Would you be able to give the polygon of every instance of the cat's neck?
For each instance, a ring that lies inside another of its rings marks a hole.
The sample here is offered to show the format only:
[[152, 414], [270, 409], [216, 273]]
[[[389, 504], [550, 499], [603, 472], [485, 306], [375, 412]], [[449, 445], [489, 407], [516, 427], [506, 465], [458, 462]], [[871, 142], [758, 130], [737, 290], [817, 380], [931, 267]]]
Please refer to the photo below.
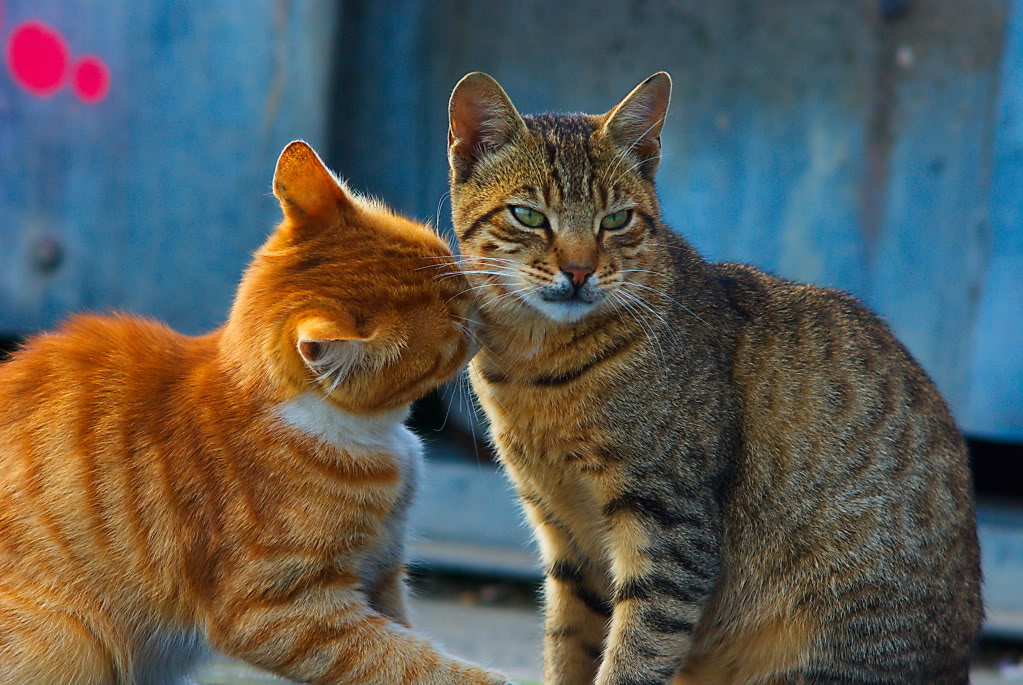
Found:
[[285, 424], [332, 446], [347, 450], [360, 448], [394, 451], [401, 450], [403, 441], [407, 440], [403, 423], [408, 416], [410, 408], [406, 405], [392, 410], [371, 414], [356, 414], [339, 409], [314, 390], [308, 390], [278, 405], [276, 414]]
[[573, 324], [554, 322], [538, 314], [511, 324], [504, 320], [499, 324], [488, 321], [485, 315], [481, 335], [481, 348], [473, 363], [486, 376], [496, 378], [534, 378], [550, 375], [552, 369], [567, 369], [578, 365], [580, 361], [592, 356], [602, 356], [604, 351], [627, 344], [632, 338], [644, 335], [643, 327], [619, 316], [613, 311], [600, 310]]

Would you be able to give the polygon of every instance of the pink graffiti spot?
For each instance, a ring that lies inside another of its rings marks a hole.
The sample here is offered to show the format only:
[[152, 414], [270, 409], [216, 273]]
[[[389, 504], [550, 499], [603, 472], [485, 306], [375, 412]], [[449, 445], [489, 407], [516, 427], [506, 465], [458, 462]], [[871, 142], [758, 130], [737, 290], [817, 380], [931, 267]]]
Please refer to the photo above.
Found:
[[58, 32], [39, 22], [32, 21], [23, 23], [14, 29], [8, 43], [7, 60], [9, 68], [16, 82], [32, 94], [42, 97], [53, 95], [65, 83], [69, 60], [69, 50], [63, 38]]
[[97, 103], [107, 95], [110, 84], [110, 73], [106, 65], [99, 57], [89, 55], [79, 58], [73, 68], [72, 81], [72, 89], [79, 98], [88, 103]]

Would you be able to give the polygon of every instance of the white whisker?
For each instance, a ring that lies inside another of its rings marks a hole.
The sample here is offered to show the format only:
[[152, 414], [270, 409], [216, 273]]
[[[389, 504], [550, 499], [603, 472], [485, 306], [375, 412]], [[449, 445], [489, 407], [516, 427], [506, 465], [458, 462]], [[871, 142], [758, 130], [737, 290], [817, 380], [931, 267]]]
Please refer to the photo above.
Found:
[[641, 312], [628, 302], [622, 296], [625, 292], [619, 291], [614, 293], [614, 297], [621, 306], [629, 312], [643, 331], [645, 336], [650, 343], [657, 348], [661, 362], [662, 368], [667, 368], [666, 360], [663, 349], [656, 334]]
[[623, 281], [623, 285], [635, 286], [653, 292], [658, 295], [665, 298], [679, 306], [694, 317], [699, 321], [713, 330], [717, 330], [714, 327], [698, 315], [691, 309], [685, 305], [671, 297], [671, 296], [655, 288], [631, 281]]

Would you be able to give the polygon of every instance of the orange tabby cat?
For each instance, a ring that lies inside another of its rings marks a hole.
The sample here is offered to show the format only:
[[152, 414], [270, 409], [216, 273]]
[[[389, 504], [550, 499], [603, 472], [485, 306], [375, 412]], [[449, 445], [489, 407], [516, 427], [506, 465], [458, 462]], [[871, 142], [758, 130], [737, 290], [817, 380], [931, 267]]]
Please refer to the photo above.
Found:
[[403, 571], [405, 517], [421, 457], [420, 443], [402, 424], [410, 403], [457, 373], [470, 351], [464, 322], [470, 315], [465, 282], [450, 267], [450, 249], [433, 231], [345, 191], [306, 144], [295, 141], [280, 156], [273, 185], [285, 217], [245, 273], [226, 326], [198, 338], [182, 336], [155, 322], [123, 316], [76, 316], [55, 333], [32, 337], [0, 370], [0, 684], [170, 683], [183, 674], [208, 645], [285, 677], [312, 683], [503, 684], [504, 678], [439, 653], [427, 640], [409, 631]]

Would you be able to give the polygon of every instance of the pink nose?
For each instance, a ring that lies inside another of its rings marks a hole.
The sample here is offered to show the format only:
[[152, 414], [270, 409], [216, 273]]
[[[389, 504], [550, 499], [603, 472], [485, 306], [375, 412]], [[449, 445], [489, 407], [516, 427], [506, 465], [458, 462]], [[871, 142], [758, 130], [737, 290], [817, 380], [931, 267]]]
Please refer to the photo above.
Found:
[[585, 281], [588, 276], [594, 272], [594, 268], [590, 266], [586, 265], [581, 266], [577, 265], [567, 265], [562, 267], [562, 271], [568, 274], [570, 277], [574, 286], [577, 287], [581, 286]]

